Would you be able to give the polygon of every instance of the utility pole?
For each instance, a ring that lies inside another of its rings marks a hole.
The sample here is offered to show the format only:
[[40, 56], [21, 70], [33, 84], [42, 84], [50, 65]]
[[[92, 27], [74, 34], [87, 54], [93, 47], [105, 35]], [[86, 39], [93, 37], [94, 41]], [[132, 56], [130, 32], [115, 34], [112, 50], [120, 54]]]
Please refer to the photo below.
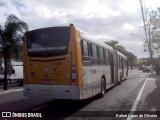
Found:
[[151, 74], [153, 74], [153, 54], [151, 40], [151, 33], [150, 35], [151, 31], [150, 33], [151, 29], [150, 31], [151, 27], [149, 23], [149, 32], [148, 30], [149, 34], [148, 32], [149, 36], [148, 44], [150, 57], [151, 67]]
[[[142, 0], [139, 0], [140, 5], [141, 9], [143, 22], [144, 26], [144, 29], [146, 37], [148, 48], [150, 56], [151, 70], [151, 74], [153, 74], [153, 56], [151, 55], [153, 55], [151, 41], [151, 23], [150, 25], [151, 21], [149, 21], [148, 28], [149, 26], [148, 31], [148, 38], [147, 35], [147, 27], [145, 22], [145, 18], [143, 9]], [[149, 16], [150, 18], [151, 20], [151, 16]]]
[[146, 23], [145, 22], [144, 12], [143, 9], [142, 0], [139, 0], [140, 5], [141, 9], [143, 22], [144, 26], [144, 29], [146, 37], [147, 38]]

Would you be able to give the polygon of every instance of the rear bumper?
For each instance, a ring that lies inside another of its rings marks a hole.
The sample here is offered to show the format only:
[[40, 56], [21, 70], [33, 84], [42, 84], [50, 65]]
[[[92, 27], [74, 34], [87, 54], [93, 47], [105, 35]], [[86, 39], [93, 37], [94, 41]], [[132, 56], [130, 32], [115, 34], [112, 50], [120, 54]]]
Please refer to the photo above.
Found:
[[24, 84], [24, 96], [29, 97], [44, 97], [48, 98], [61, 99], [65, 99], [80, 100], [80, 88], [78, 86], [64, 85], [49, 85], [33, 84]]

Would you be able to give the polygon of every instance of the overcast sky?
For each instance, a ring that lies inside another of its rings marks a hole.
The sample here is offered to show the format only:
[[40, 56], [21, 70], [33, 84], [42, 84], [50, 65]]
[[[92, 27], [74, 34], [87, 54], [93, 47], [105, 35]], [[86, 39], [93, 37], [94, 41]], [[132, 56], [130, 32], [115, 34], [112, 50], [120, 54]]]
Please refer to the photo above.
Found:
[[[110, 40], [110, 39], [119, 41], [119, 44], [123, 45], [127, 50], [135, 54], [139, 58], [149, 56], [149, 54], [142, 51], [144, 51], [143, 47], [144, 39], [132, 35], [128, 35], [131, 33], [139, 35], [145, 38], [143, 27], [142, 29], [143, 24], [141, 12], [140, 7], [139, 0], [0, 0], [0, 25], [4, 26], [5, 21], [8, 15], [14, 14], [20, 19], [26, 22], [29, 26], [29, 30], [31, 30], [45, 27], [62, 26], [67, 26], [71, 23], [78, 27], [84, 31], [103, 41], [104, 42]], [[142, 0], [146, 8], [153, 9], [160, 7], [160, 0]]]

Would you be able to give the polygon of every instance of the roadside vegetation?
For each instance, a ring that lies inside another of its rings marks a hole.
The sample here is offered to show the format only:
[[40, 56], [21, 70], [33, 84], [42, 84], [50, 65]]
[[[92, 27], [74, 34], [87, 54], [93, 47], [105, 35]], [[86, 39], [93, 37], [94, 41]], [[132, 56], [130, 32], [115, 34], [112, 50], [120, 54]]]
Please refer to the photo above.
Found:
[[0, 43], [2, 51], [2, 55], [4, 59], [4, 90], [7, 90], [7, 74], [11, 74], [15, 72], [12, 67], [11, 63], [11, 59], [13, 56], [18, 57], [20, 50], [21, 47], [22, 49], [22, 38], [24, 34], [25, 31], [28, 31], [28, 26], [25, 22], [21, 20], [17, 17], [14, 15], [12, 14], [7, 17], [7, 18], [4, 26], [0, 25]]

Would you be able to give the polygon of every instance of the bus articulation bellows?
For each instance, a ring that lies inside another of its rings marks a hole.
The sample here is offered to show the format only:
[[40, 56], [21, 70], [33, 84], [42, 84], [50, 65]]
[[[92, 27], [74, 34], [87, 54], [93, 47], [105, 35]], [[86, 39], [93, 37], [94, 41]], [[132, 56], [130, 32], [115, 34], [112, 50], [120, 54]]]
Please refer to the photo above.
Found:
[[77, 28], [72, 24], [70, 26], [66, 26], [45, 28], [30, 31], [25, 33], [24, 38], [24, 95], [30, 97], [45, 97], [59, 99], [66, 99], [79, 100], [89, 98], [98, 94], [104, 96], [107, 89], [117, 84], [122, 82], [122, 80], [127, 78], [128, 72], [127, 57], [122, 54], [106, 44], [93, 38], [92, 36]]

